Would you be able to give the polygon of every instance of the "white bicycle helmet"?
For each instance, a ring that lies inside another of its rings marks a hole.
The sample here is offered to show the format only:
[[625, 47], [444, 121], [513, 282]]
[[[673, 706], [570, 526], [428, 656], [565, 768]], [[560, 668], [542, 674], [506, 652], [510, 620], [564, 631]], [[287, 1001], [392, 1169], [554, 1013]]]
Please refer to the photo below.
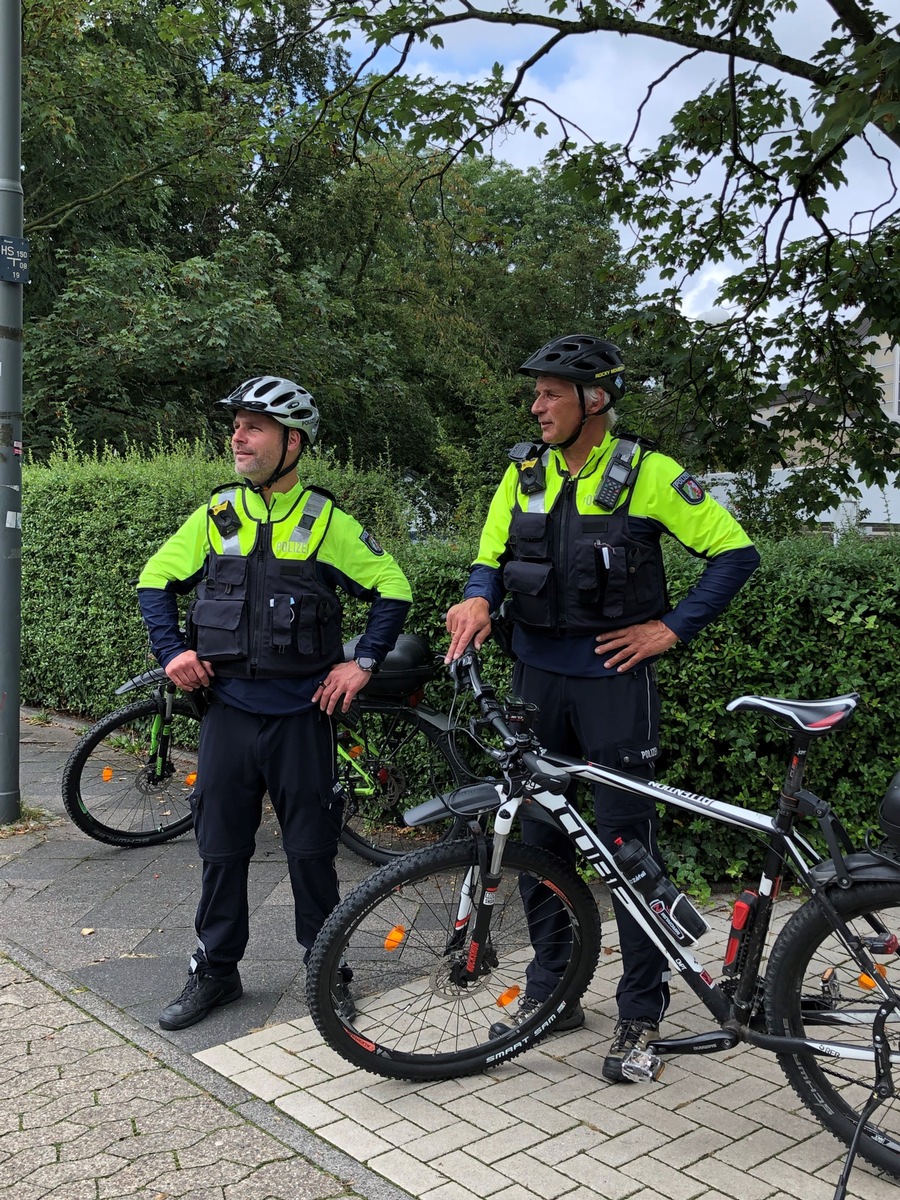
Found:
[[300, 429], [306, 436], [311, 447], [316, 445], [319, 422], [319, 412], [313, 396], [301, 386], [285, 378], [269, 376], [259, 376], [240, 384], [228, 397], [218, 401], [218, 405], [237, 410], [243, 409], [265, 413], [286, 427]]

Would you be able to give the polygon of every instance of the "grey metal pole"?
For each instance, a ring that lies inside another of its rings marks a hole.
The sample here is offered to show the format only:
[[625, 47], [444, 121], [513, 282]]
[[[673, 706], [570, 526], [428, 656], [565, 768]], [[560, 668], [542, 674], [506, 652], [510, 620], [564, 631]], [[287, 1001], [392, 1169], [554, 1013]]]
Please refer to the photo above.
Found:
[[19, 725], [21, 634], [21, 509], [23, 284], [28, 278], [27, 244], [23, 241], [23, 196], [21, 178], [21, 0], [2, 0], [0, 7], [0, 825], [17, 821], [21, 814], [19, 782]]

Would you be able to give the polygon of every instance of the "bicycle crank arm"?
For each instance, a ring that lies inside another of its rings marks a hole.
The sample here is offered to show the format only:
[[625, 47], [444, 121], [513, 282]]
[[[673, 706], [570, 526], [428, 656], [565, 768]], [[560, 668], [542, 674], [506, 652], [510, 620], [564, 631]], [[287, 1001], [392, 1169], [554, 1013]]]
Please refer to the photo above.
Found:
[[739, 1033], [735, 1030], [712, 1031], [683, 1038], [674, 1038], [650, 1042], [647, 1048], [649, 1052], [658, 1055], [689, 1054], [705, 1054], [716, 1053], [734, 1048], [741, 1040]]

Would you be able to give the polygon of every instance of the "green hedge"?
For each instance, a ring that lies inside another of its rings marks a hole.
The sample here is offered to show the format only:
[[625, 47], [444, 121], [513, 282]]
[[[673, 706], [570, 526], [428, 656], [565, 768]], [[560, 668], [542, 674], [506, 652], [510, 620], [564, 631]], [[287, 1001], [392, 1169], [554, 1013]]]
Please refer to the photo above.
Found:
[[[900, 538], [845, 538], [835, 547], [826, 539], [808, 537], [761, 545], [762, 567], [722, 617], [689, 645], [670, 652], [658, 665], [663, 704], [663, 754], [659, 775], [668, 783], [760, 808], [770, 808], [784, 776], [785, 736], [758, 715], [726, 713], [727, 701], [745, 692], [813, 699], [858, 690], [863, 700], [848, 732], [816, 742], [810, 754], [807, 785], [832, 801], [856, 834], [875, 822], [878, 802], [900, 761], [900, 696], [895, 665], [900, 638]], [[137, 450], [121, 458], [57, 454], [47, 466], [25, 466], [23, 506], [23, 703], [95, 717], [119, 703], [113, 690], [127, 676], [143, 668], [146, 644], [132, 585], [145, 560], [215, 485], [231, 478], [230, 461], [211, 456], [200, 447], [174, 445], [146, 456]], [[367, 472], [313, 456], [304, 463], [307, 479], [329, 489], [394, 552], [411, 580], [415, 601], [408, 628], [426, 634], [437, 650], [445, 646], [444, 613], [458, 598], [477, 542], [474, 535], [411, 543], [406, 534], [411, 513], [401, 487], [385, 473]], [[661, 834], [673, 872], [696, 890], [730, 878], [741, 879], [756, 863], [753, 841], [728, 827], [666, 811]], [[666, 551], [673, 601], [693, 585], [703, 566], [676, 547]], [[491, 647], [485, 655], [484, 674], [504, 690], [510, 665]], [[439, 678], [431, 688], [432, 702], [450, 705], [450, 681]], [[347, 610], [346, 634], [358, 631], [364, 612], [351, 604]]]

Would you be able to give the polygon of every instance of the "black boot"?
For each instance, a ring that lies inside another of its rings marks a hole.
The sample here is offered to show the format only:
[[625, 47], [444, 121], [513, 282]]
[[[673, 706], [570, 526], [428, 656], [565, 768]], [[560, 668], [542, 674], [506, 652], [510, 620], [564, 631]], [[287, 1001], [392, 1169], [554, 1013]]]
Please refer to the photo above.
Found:
[[159, 1014], [158, 1023], [164, 1030], [175, 1030], [185, 1028], [202, 1021], [214, 1007], [225, 1005], [240, 998], [243, 991], [239, 974], [236, 968], [230, 975], [219, 977], [199, 971], [190, 973], [180, 996], [172, 1002]]

